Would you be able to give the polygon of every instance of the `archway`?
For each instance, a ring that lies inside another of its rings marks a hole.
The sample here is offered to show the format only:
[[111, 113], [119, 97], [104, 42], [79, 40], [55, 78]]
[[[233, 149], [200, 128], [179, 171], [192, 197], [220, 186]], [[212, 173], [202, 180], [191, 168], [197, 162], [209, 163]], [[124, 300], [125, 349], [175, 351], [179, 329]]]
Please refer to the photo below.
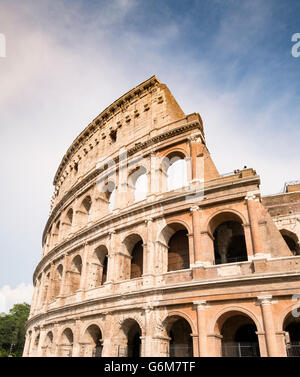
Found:
[[107, 247], [103, 245], [99, 245], [95, 250], [92, 257], [91, 263], [89, 267], [89, 273], [88, 271], [89, 277], [89, 288], [93, 288], [102, 285], [106, 282], [107, 278], [108, 253]]
[[141, 340], [142, 332], [138, 322], [133, 319], [128, 319], [123, 322], [121, 328], [122, 334], [121, 334], [119, 347], [118, 348], [118, 356], [137, 357], [141, 357]]
[[143, 241], [140, 235], [136, 234], [132, 234], [127, 236], [123, 242], [125, 249], [125, 254], [123, 258], [123, 267], [122, 271], [124, 275], [123, 278], [126, 279], [140, 278], [143, 274]]
[[53, 356], [52, 353], [53, 355], [53, 335], [52, 331], [49, 331], [47, 334], [45, 342], [44, 350], [44, 354], [46, 357]]
[[230, 212], [225, 212], [217, 215], [210, 221], [209, 228], [214, 240], [214, 248], [215, 264], [221, 264], [239, 262], [248, 260], [247, 250], [246, 245], [245, 236], [241, 218], [235, 214]]
[[300, 248], [298, 236], [294, 233], [285, 229], [281, 229], [280, 232], [290, 250], [293, 255], [300, 255]]
[[256, 335], [257, 329], [256, 325], [250, 317], [243, 313], [237, 312], [231, 312], [229, 313], [225, 313], [218, 321], [218, 326], [220, 330], [220, 334], [222, 337], [221, 348], [221, 353], [223, 357], [256, 357], [260, 356], [259, 346], [257, 334]]
[[185, 187], [188, 183], [187, 174], [187, 164], [186, 159], [184, 154], [180, 152], [173, 152], [164, 158], [162, 164], [162, 171], [163, 177], [166, 177], [166, 182], [162, 186], [163, 190], [170, 191], [178, 189]]
[[286, 344], [287, 356], [292, 357], [300, 357], [300, 317], [294, 317], [291, 312], [286, 318], [283, 325], [283, 329], [286, 333]]
[[191, 335], [192, 333], [191, 327], [187, 320], [179, 316], [170, 316], [165, 321], [165, 326], [167, 334], [169, 338], [169, 357], [193, 357], [193, 344]]
[[55, 271], [53, 285], [52, 296], [52, 300], [56, 299], [60, 292], [62, 280], [63, 271], [63, 267], [62, 264], [59, 264]]
[[74, 257], [71, 264], [71, 268], [69, 272], [70, 293], [73, 293], [80, 288], [81, 273], [82, 267], [82, 260], [80, 256], [81, 255], [78, 255]]
[[73, 333], [71, 329], [70, 328], [66, 328], [63, 332], [61, 337], [61, 341], [59, 347], [59, 352], [60, 356], [67, 357], [72, 357], [73, 351]]
[[81, 210], [77, 211], [77, 216], [79, 216], [79, 219], [76, 221], [81, 225], [79, 226], [83, 226], [89, 223], [91, 211], [92, 201], [91, 197], [88, 194], [83, 200], [81, 204], [80, 209]]
[[103, 350], [102, 341], [102, 333], [99, 327], [99, 326], [93, 324], [88, 327], [85, 332], [83, 342], [85, 346], [85, 352], [84, 356], [101, 357], [102, 355], [102, 348]]

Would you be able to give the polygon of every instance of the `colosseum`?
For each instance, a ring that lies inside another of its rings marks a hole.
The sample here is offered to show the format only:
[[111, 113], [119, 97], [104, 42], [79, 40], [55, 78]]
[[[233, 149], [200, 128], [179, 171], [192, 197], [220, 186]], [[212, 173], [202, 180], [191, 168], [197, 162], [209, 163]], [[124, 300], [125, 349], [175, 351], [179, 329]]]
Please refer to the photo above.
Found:
[[50, 213], [42, 238], [43, 255], [33, 274], [34, 292], [30, 315], [26, 325], [24, 356], [130, 356], [196, 356], [300, 356], [300, 182], [286, 183], [281, 193], [268, 196], [260, 195], [260, 178], [252, 168], [242, 167], [227, 174], [219, 174], [207, 147], [202, 119], [198, 113], [185, 115], [168, 88], [153, 76], [125, 94], [109, 106], [86, 127], [67, 150], [56, 172]]

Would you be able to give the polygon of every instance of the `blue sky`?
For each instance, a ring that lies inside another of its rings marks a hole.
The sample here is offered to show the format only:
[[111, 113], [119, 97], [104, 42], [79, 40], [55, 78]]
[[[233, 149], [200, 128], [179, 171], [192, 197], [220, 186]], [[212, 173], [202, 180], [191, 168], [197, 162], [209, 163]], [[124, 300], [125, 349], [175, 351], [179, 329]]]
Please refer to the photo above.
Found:
[[280, 192], [285, 181], [300, 179], [299, 164], [300, 108], [300, 59], [291, 56], [291, 36], [300, 31], [300, 2], [272, 0], [231, 1], [219, 0], [112, 0], [108, 1], [0, 0], [0, 31], [6, 38], [6, 58], [0, 58], [0, 143], [2, 183], [0, 190], [2, 214], [0, 221], [1, 228], [0, 305], [2, 292], [9, 304], [30, 296], [33, 271], [41, 256], [41, 235], [49, 213], [51, 196], [53, 192], [52, 181], [61, 158], [73, 140], [89, 122], [118, 97], [154, 74], [169, 87], [185, 113], [199, 112], [203, 118], [208, 147], [220, 172], [225, 173], [244, 166], [255, 168], [261, 177], [263, 194]]

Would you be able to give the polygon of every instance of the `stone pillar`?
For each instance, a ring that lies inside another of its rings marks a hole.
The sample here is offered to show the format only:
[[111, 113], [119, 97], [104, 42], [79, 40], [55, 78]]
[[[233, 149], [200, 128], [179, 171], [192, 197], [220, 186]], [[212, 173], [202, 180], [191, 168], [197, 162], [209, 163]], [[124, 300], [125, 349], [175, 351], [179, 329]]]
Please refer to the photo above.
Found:
[[205, 311], [207, 307], [207, 302], [204, 300], [199, 300], [192, 303], [196, 305], [197, 311], [197, 318], [198, 336], [198, 340], [199, 356], [206, 356], [208, 355], [207, 344], [207, 336], [206, 319], [206, 315]]
[[200, 231], [200, 208], [197, 206], [191, 206], [190, 210], [192, 214], [193, 237], [194, 243], [194, 263], [198, 263], [202, 261], [201, 254], [201, 241], [200, 236], [201, 238]]
[[273, 357], [280, 356], [277, 349], [277, 341], [274, 326], [273, 316], [271, 304], [272, 296], [270, 295], [267, 295], [263, 296], [258, 296], [257, 298], [261, 307], [263, 321], [264, 325], [265, 333], [267, 348], [268, 356]]
[[60, 296], [66, 296], [69, 292], [69, 285], [67, 281], [68, 274], [67, 273], [67, 272], [69, 268], [70, 260], [70, 256], [65, 254], [63, 266], [63, 271], [61, 283]]
[[82, 299], [83, 301], [84, 297], [84, 294], [87, 287], [87, 283], [88, 267], [88, 261], [90, 246], [86, 243], [85, 242], [82, 258], [82, 267], [80, 285], [80, 289], [82, 292], [81, 300]]
[[25, 357], [27, 357], [29, 354], [31, 340], [31, 336], [32, 332], [31, 331], [27, 331], [29, 332], [26, 332], [25, 339], [25, 343], [22, 356]]
[[254, 255], [257, 254], [262, 254], [263, 252], [262, 242], [259, 227], [259, 223], [257, 202], [259, 202], [259, 200], [255, 195], [250, 193], [250, 194], [245, 197], [247, 204], [251, 230], [251, 234], [253, 247], [253, 251]]
[[154, 252], [153, 231], [153, 220], [154, 219], [150, 218], [145, 221], [147, 228], [147, 241], [145, 245], [144, 243], [144, 248], [143, 253], [144, 251], [143, 266], [143, 284], [149, 286], [153, 285], [154, 270], [153, 265], [154, 267]]
[[48, 287], [46, 301], [46, 311], [48, 308], [48, 304], [51, 302], [52, 298], [52, 293], [54, 281], [54, 277], [55, 267], [54, 263], [52, 262], [50, 266], [49, 279], [48, 283]]
[[143, 352], [141, 356], [147, 357], [156, 356], [152, 354], [152, 326], [151, 319], [153, 308], [154, 307], [148, 306], [144, 308], [145, 312], [145, 334], [142, 340]]
[[42, 326], [41, 325], [40, 331], [40, 335], [38, 347], [37, 351], [37, 355], [35, 355], [39, 357], [43, 356], [43, 348], [45, 340], [46, 334], [46, 328]]
[[154, 152], [150, 152], [150, 159], [148, 175], [148, 192], [147, 196], [151, 198], [153, 196], [155, 196], [155, 194], [159, 193], [160, 189], [159, 188], [159, 180], [160, 182], [159, 173], [159, 169], [160, 167], [158, 163], [159, 159], [160, 158], [157, 158]]
[[115, 281], [115, 276], [116, 278], [115, 271], [115, 232], [113, 229], [109, 234], [109, 242], [108, 255], [107, 274], [107, 280], [105, 284], [112, 283]]
[[202, 147], [202, 143], [201, 134], [198, 132], [191, 134], [189, 138], [190, 144], [190, 153], [192, 161], [192, 169], [191, 174], [192, 182], [204, 180], [204, 173], [203, 158], [201, 158]]
[[81, 320], [77, 318], [75, 321], [74, 331], [73, 336], [73, 342], [72, 357], [79, 357], [80, 355], [80, 340]]

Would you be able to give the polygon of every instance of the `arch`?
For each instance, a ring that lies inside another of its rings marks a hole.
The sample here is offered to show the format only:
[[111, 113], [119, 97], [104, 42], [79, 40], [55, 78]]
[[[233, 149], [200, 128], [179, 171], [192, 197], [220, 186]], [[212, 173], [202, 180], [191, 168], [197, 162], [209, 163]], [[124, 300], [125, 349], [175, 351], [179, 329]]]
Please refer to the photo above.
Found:
[[78, 217], [77, 222], [81, 225], [79, 226], [84, 226], [89, 223], [91, 215], [92, 200], [90, 195], [88, 195], [82, 200], [79, 211], [77, 211], [77, 215]]
[[245, 308], [237, 306], [231, 306], [223, 309], [219, 311], [211, 322], [210, 327], [211, 332], [222, 337], [222, 341], [219, 337], [219, 344], [217, 348], [220, 356], [227, 356], [236, 357], [247, 356], [249, 357], [260, 356], [260, 353], [257, 333], [262, 331], [262, 326], [255, 315], [249, 310]]
[[72, 357], [73, 351], [73, 344], [74, 338], [72, 329], [70, 327], [66, 327], [61, 333], [60, 337], [59, 350], [59, 356], [70, 357]]
[[164, 324], [166, 320], [170, 317], [174, 317], [173, 316], [177, 317], [181, 317], [186, 320], [189, 324], [191, 328], [192, 332], [193, 333], [197, 333], [197, 330], [195, 325], [192, 319], [188, 314], [183, 311], [179, 310], [172, 310], [168, 312], [168, 313], [165, 317], [162, 322]]
[[138, 233], [134, 233], [129, 235], [124, 239], [123, 244], [125, 248], [125, 255], [128, 255], [123, 257], [123, 279], [131, 279], [141, 277], [143, 273], [143, 259], [144, 261], [143, 255], [144, 251], [143, 246], [143, 239]]
[[168, 356], [173, 357], [189, 357], [193, 356], [193, 343], [191, 335], [192, 333], [192, 328], [189, 321], [182, 315], [173, 314], [167, 316], [163, 322], [164, 327], [166, 332], [168, 344], [167, 345], [168, 352]]
[[242, 356], [255, 357], [260, 356], [259, 346], [257, 332], [258, 329], [253, 319], [246, 314], [240, 311], [234, 311], [228, 312], [228, 311], [220, 316], [217, 321], [216, 326], [222, 338], [221, 345], [221, 353], [223, 357], [244, 357]]
[[55, 270], [54, 275], [53, 286], [52, 295], [52, 299], [55, 299], [60, 293], [62, 281], [63, 271], [63, 265], [60, 263]]
[[40, 339], [40, 332], [38, 332], [34, 338], [33, 347], [32, 352], [34, 356], [37, 355]]
[[65, 218], [65, 220], [68, 225], [72, 225], [73, 219], [73, 210], [71, 207], [67, 212]]
[[168, 153], [162, 160], [161, 168], [162, 172], [163, 181], [162, 182], [162, 191], [171, 191], [179, 189], [184, 187], [188, 185], [187, 164], [186, 155], [183, 151], [179, 150], [175, 150]]
[[213, 237], [214, 254], [215, 258], [215, 264], [220, 264], [243, 261], [247, 261], [248, 259], [244, 229], [243, 224], [243, 219], [238, 214], [231, 211], [223, 211], [210, 218], [208, 225], [208, 231]]
[[78, 253], [77, 255], [73, 257], [71, 264], [70, 269], [68, 273], [69, 275], [69, 279], [70, 293], [73, 293], [80, 288], [80, 284], [82, 268], [82, 261], [81, 257]]
[[127, 200], [128, 205], [134, 202], [138, 202], [146, 199], [148, 189], [147, 184], [147, 168], [142, 165], [137, 167], [130, 172], [128, 176], [128, 191], [127, 195], [128, 201]]
[[282, 326], [282, 328], [285, 333], [286, 349], [288, 358], [289, 357], [300, 357], [300, 317], [295, 317], [292, 313], [292, 311], [285, 316]]
[[127, 318], [121, 323], [120, 328], [120, 343], [118, 347], [118, 356], [137, 357], [141, 356], [142, 345], [141, 342], [142, 333], [142, 329], [139, 323], [136, 319], [131, 318]]
[[47, 358], [48, 357], [53, 355], [53, 332], [51, 331], [49, 331], [46, 336], [44, 344], [44, 354]]
[[219, 333], [218, 326], [218, 322], [222, 317], [223, 321], [226, 317], [226, 315], [230, 315], [230, 313], [240, 313], [245, 315], [251, 318], [255, 324], [258, 330], [258, 332], [262, 332], [264, 331], [263, 327], [261, 323], [254, 313], [249, 310], [249, 309], [239, 306], [230, 306], [220, 310], [212, 319], [210, 323], [209, 330], [210, 333], [214, 333], [218, 334]]
[[103, 341], [102, 336], [102, 332], [100, 328], [97, 324], [93, 323], [87, 326], [85, 331], [83, 337], [82, 341], [84, 349], [84, 356], [101, 357], [102, 355]]
[[89, 267], [89, 273], [88, 271], [89, 279], [89, 288], [93, 288], [102, 285], [106, 282], [107, 278], [108, 255], [108, 250], [106, 246], [104, 245], [100, 245], [95, 248], [95, 249], [92, 256], [91, 263]]
[[280, 232], [285, 241], [288, 246], [290, 250], [293, 255], [300, 255], [300, 245], [298, 235], [286, 229], [281, 229]]

